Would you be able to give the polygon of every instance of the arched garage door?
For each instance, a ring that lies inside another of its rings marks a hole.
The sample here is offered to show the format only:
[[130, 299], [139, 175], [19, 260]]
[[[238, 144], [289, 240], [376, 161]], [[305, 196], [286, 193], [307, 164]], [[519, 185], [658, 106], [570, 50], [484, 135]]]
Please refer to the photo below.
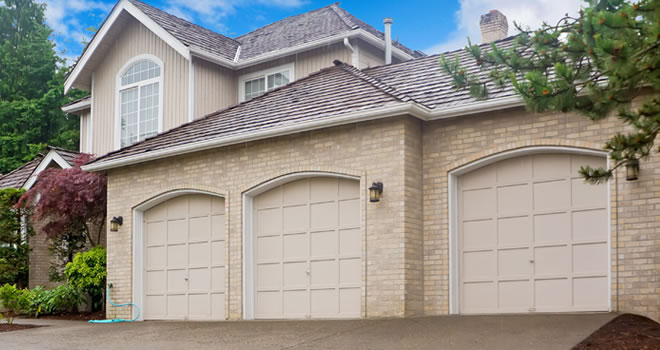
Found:
[[208, 195], [194, 194], [172, 198], [144, 212], [143, 232], [144, 242], [144, 319], [217, 320], [225, 319], [225, 267], [225, 220], [224, 199]]
[[461, 313], [516, 313], [537, 312], [608, 311], [608, 244], [607, 185], [587, 185], [578, 173], [580, 165], [605, 166], [605, 158], [565, 154], [536, 154], [501, 161], [460, 176], [458, 181], [459, 249], [459, 299]]
[[297, 180], [271, 189], [254, 198], [253, 228], [254, 256], [254, 318], [347, 318], [360, 316], [361, 247], [360, 230], [359, 181], [326, 177], [316, 177]]

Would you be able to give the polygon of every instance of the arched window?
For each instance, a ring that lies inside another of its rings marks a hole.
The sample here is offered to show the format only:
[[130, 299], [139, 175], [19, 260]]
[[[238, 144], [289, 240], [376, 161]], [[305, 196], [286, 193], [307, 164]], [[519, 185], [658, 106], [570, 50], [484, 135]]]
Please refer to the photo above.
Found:
[[119, 109], [119, 147], [125, 147], [158, 133], [160, 129], [162, 110], [161, 112], [162, 64], [151, 58], [139, 58], [127, 64], [120, 72], [118, 79]]

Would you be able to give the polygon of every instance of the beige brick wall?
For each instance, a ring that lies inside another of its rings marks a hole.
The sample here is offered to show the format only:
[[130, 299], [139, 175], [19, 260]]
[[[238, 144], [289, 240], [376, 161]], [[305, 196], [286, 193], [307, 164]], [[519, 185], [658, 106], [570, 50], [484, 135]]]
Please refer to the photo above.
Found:
[[49, 243], [45, 234], [37, 230], [34, 236], [30, 237], [30, 246], [31, 250], [29, 256], [29, 288], [33, 288], [37, 286], [46, 287], [50, 287], [56, 284], [49, 281], [49, 274], [50, 260], [48, 247]]
[[[419, 314], [437, 315], [449, 312], [449, 264], [447, 174], [451, 170], [491, 154], [528, 146], [550, 145], [600, 149], [603, 141], [615, 132], [624, 130], [613, 118], [595, 124], [585, 118], [567, 114], [537, 115], [518, 109], [425, 123], [408, 117], [354, 124], [190, 154], [109, 171], [108, 217], [123, 215], [124, 223], [119, 232], [110, 232], [108, 238], [109, 281], [115, 284], [111, 297], [124, 303], [131, 299], [132, 269], [131, 208], [150, 198], [173, 189], [198, 188], [226, 195], [228, 237], [226, 282], [228, 302], [227, 318], [238, 319], [242, 318], [242, 193], [256, 185], [285, 174], [302, 171], [328, 171], [360, 176], [363, 193], [363, 317], [400, 316]], [[660, 302], [660, 239], [660, 157], [656, 156], [642, 163], [640, 181], [627, 183], [623, 178], [611, 181], [612, 309], [621, 311], [640, 313], [658, 319]], [[367, 188], [373, 181], [382, 181], [385, 187], [381, 203], [367, 203]], [[110, 308], [109, 316], [129, 317], [129, 310]]]
[[[606, 139], [624, 128], [613, 117], [596, 124], [584, 117], [565, 114], [550, 114], [540, 115], [527, 112], [522, 108], [426, 123], [423, 136], [424, 164], [424, 312], [431, 315], [445, 314], [449, 312], [449, 303], [448, 180], [448, 172], [470, 162], [498, 152], [534, 145], [557, 145], [595, 149], [600, 149]], [[648, 161], [642, 161], [640, 180], [635, 182], [626, 182], [622, 171], [617, 174], [617, 179], [610, 182], [611, 204], [612, 309], [624, 312], [640, 313], [658, 319], [660, 315], [660, 173], [660, 157], [656, 154]]]
[[[115, 302], [127, 302], [131, 300], [132, 276], [132, 208], [149, 198], [173, 189], [196, 188], [223, 194], [226, 202], [228, 235], [227, 254], [226, 295], [228, 299], [228, 318], [242, 319], [242, 193], [256, 185], [285, 174], [303, 171], [329, 171], [361, 176], [363, 202], [367, 202], [367, 189], [373, 181], [382, 181], [385, 187], [382, 199], [379, 203], [365, 203], [362, 210], [364, 238], [363, 304], [362, 313], [363, 317], [400, 316], [422, 312], [422, 270], [421, 251], [403, 251], [406, 241], [421, 247], [421, 235], [420, 210], [406, 210], [406, 205], [421, 207], [421, 130], [419, 122], [411, 118], [396, 118], [388, 120], [360, 123], [190, 154], [114, 170], [108, 172], [108, 217], [123, 215], [124, 222], [119, 231], [108, 233], [108, 281], [115, 284], [111, 296]], [[109, 308], [108, 317], [130, 317], [129, 309]], [[406, 257], [411, 257], [416, 262], [406, 263]]]

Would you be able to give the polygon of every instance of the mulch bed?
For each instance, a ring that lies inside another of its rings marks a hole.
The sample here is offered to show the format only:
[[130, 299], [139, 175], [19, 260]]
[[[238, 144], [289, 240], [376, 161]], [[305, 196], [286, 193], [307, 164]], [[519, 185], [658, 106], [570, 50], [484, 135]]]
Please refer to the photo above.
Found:
[[573, 350], [596, 349], [609, 350], [607, 349], [633, 350], [660, 349], [660, 324], [648, 318], [642, 316], [630, 314], [623, 314], [610, 321], [574, 347]]
[[0, 333], [7, 332], [15, 331], [33, 328], [41, 327], [43, 326], [36, 325], [16, 324], [9, 324], [3, 323], [1, 324], [0, 325]]
[[101, 311], [99, 312], [87, 312], [69, 313], [42, 315], [39, 316], [38, 319], [48, 319], [67, 320], [82, 321], [97, 320], [101, 320], [105, 319], [105, 312]]

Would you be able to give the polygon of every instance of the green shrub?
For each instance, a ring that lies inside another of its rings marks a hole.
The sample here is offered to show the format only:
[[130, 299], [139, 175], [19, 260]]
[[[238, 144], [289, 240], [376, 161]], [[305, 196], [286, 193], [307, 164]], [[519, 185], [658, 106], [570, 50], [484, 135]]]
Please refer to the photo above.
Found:
[[100, 246], [98, 246], [88, 251], [76, 254], [72, 262], [67, 264], [65, 270], [65, 274], [70, 285], [84, 293], [88, 293], [92, 298], [92, 307], [93, 311], [97, 311], [101, 309], [103, 305], [106, 280], [107, 273], [106, 268], [106, 249]]
[[15, 316], [26, 312], [30, 306], [30, 292], [25, 289], [17, 289], [15, 285], [6, 284], [0, 288], [0, 304], [5, 311], [1, 314], [2, 318], [6, 319], [9, 324], [13, 324]]
[[2, 315], [9, 323], [13, 323], [13, 319], [16, 315], [23, 314], [38, 317], [38, 315], [66, 312], [76, 310], [79, 304], [86, 302], [85, 298], [81, 295], [80, 291], [68, 285], [59, 286], [53, 289], [45, 289], [40, 287], [36, 287], [31, 290], [18, 288], [14, 285], [6, 284], [0, 288], [0, 304], [7, 311]]

